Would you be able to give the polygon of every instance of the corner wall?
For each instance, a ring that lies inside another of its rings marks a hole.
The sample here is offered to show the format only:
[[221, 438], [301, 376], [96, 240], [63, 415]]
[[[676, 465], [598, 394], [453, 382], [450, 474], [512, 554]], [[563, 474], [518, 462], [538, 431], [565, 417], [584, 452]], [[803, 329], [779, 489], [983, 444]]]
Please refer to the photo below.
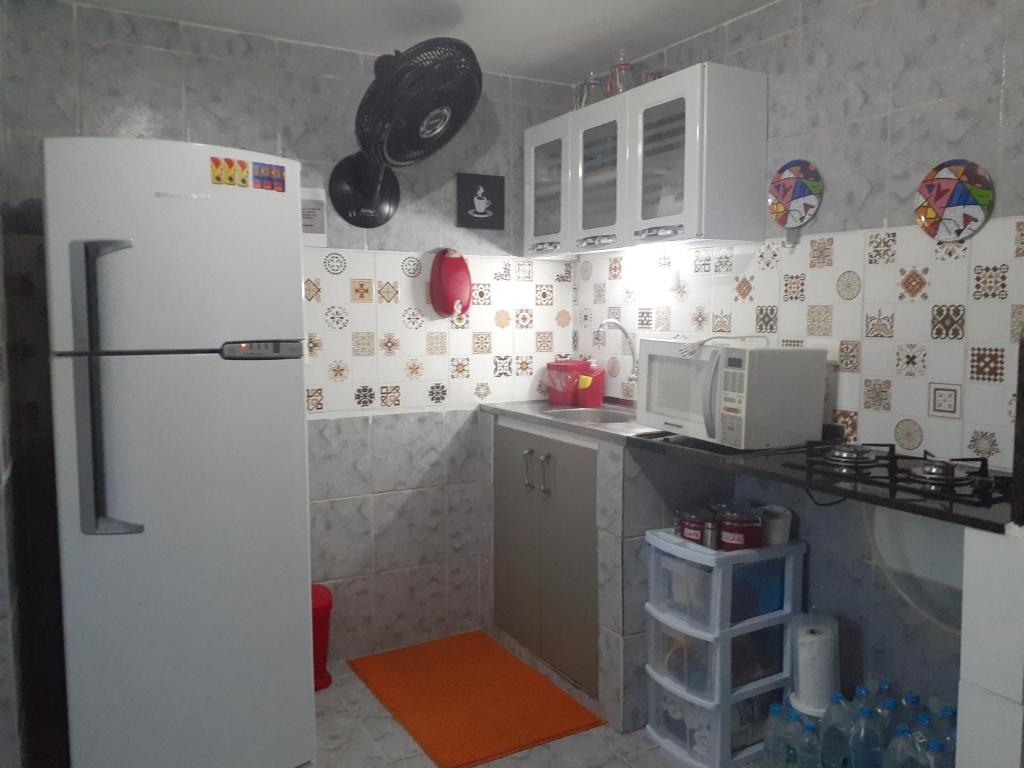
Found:
[[327, 585], [334, 595], [329, 656], [344, 659], [482, 627], [490, 592], [492, 421], [475, 410], [444, 411], [316, 419], [308, 422], [312, 572], [313, 581]]

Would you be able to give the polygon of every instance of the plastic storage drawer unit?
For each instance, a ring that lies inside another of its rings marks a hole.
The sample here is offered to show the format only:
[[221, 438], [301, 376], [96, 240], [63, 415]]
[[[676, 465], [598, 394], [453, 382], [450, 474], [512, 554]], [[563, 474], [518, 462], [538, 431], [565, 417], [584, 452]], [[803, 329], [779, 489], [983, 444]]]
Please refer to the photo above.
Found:
[[762, 751], [765, 721], [770, 703], [782, 701], [791, 681], [790, 639], [793, 613], [798, 608], [802, 582], [803, 543], [724, 552], [687, 542], [669, 530], [647, 531], [649, 580], [648, 623], [648, 733], [668, 752], [692, 768], [737, 768], [753, 764]]

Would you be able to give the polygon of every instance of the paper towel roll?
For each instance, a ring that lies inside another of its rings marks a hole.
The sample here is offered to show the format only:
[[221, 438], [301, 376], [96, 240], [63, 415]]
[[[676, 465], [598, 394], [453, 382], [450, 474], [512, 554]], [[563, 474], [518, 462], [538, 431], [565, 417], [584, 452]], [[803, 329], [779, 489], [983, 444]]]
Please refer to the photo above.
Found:
[[822, 615], [808, 615], [794, 619], [793, 634], [794, 688], [791, 698], [792, 706], [802, 713], [820, 718], [828, 706], [830, 693], [839, 689], [838, 658], [838, 623], [833, 617]]

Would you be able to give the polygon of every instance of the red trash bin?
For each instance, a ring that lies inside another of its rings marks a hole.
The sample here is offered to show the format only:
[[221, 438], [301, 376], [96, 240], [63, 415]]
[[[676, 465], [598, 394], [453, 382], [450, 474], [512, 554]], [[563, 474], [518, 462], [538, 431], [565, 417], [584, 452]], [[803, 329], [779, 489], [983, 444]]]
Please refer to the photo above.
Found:
[[332, 679], [327, 669], [327, 658], [329, 638], [329, 623], [333, 600], [331, 590], [321, 585], [313, 584], [312, 589], [313, 662], [314, 666], [314, 690], [318, 691], [331, 685]]

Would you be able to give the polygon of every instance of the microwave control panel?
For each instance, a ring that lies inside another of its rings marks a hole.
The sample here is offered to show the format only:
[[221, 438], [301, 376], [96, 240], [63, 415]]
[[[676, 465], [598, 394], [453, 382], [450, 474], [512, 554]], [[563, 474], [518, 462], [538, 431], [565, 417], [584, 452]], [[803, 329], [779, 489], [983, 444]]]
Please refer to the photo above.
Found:
[[745, 411], [746, 382], [747, 368], [747, 356], [744, 351], [736, 350], [723, 351], [720, 424], [720, 439], [722, 444], [732, 447], [741, 447], [742, 443]]

